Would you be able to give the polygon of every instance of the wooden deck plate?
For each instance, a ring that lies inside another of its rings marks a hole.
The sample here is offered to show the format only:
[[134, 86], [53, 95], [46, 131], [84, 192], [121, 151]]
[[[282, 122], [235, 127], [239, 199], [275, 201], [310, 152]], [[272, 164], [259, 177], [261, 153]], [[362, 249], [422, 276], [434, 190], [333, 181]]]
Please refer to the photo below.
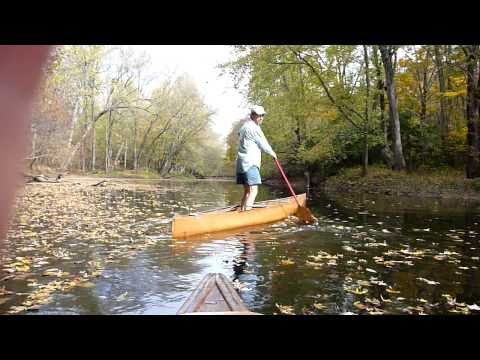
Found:
[[213, 273], [208, 273], [201, 281], [197, 287], [177, 312], [177, 315], [199, 315], [201, 314], [222, 315], [226, 314], [231, 315], [254, 315], [255, 313], [249, 311], [225, 275]]

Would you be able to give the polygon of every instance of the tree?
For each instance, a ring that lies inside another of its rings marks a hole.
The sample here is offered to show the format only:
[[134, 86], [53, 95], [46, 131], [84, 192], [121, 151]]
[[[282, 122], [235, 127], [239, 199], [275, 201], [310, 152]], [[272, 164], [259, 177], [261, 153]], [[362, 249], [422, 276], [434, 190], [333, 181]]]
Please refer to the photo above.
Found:
[[381, 55], [385, 73], [386, 86], [389, 105], [389, 113], [392, 129], [393, 150], [394, 156], [393, 169], [399, 171], [405, 170], [406, 165], [403, 153], [399, 115], [397, 105], [397, 100], [394, 77], [394, 71], [392, 58], [396, 51], [396, 47], [389, 45], [379, 45], [379, 48]]
[[446, 138], [447, 138], [449, 121], [448, 112], [445, 94], [447, 90], [446, 85], [446, 78], [444, 62], [443, 57], [443, 53], [440, 45], [434, 45], [434, 60], [435, 60], [440, 96], [440, 111], [439, 116], [441, 132], [441, 137], [443, 146], [445, 146]]
[[468, 132], [467, 135], [467, 152], [466, 175], [467, 178], [473, 178], [480, 177], [480, 123], [479, 125], [480, 117], [480, 45], [469, 45], [461, 47], [465, 55], [467, 68], [466, 69], [467, 95], [466, 116]]

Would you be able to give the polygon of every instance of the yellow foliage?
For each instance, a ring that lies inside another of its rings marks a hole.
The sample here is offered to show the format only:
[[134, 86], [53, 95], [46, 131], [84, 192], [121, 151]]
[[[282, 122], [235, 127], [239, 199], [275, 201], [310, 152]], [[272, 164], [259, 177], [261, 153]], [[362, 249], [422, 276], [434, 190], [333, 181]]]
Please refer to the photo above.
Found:
[[450, 131], [449, 132], [447, 138], [447, 147], [449, 152], [452, 153], [463, 153], [465, 150], [466, 140], [467, 128], [468, 127], [464, 126], [460, 128]]
[[443, 93], [443, 96], [449, 98], [457, 97], [462, 96], [466, 96], [467, 94], [467, 90], [465, 89], [461, 89], [463, 90], [455, 91], [448, 91]]

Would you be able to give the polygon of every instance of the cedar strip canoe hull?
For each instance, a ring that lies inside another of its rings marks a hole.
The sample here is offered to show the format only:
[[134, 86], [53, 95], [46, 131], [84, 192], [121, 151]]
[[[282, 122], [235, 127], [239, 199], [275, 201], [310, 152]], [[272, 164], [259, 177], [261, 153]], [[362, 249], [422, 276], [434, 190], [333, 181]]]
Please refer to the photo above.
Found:
[[[244, 227], [252, 226], [276, 222], [295, 214], [298, 208], [298, 205], [293, 197], [289, 197], [280, 199], [260, 202], [255, 205], [265, 205], [265, 207], [255, 208], [251, 210], [242, 212], [238, 211], [223, 211], [221, 210], [185, 216], [176, 216], [172, 221], [172, 238], [185, 238], [190, 236], [236, 229]], [[306, 194], [297, 195], [299, 203], [304, 207], [306, 203]]]
[[255, 315], [257, 314], [249, 311], [225, 275], [218, 273], [208, 273], [201, 281], [197, 287], [177, 312], [177, 315]]

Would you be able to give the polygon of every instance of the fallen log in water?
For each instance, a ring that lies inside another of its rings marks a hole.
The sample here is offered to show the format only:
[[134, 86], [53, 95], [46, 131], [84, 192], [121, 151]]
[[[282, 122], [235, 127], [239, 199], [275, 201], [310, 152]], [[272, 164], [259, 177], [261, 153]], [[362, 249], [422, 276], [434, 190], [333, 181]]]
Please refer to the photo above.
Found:
[[58, 183], [62, 181], [63, 174], [60, 174], [55, 177], [56, 178], [48, 177], [42, 174], [38, 175], [31, 175], [23, 174], [26, 179], [27, 177], [27, 183], [37, 182], [44, 183]]
[[93, 186], [99, 186], [107, 182], [107, 180], [103, 180], [97, 183], [92, 185]]

